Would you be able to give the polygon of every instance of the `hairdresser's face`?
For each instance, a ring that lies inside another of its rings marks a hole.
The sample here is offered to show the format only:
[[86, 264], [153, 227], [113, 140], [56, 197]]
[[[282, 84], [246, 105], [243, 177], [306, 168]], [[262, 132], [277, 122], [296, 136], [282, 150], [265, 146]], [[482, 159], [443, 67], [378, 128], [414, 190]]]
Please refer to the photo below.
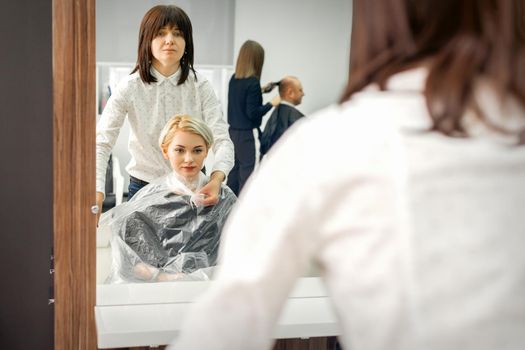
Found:
[[204, 139], [199, 135], [184, 131], [177, 131], [172, 140], [168, 146], [162, 150], [164, 157], [169, 160], [174, 171], [188, 180], [194, 180], [202, 168], [205, 159], [207, 155], [207, 148]]
[[161, 28], [157, 34], [153, 39], [151, 45], [151, 49], [153, 57], [152, 63], [154, 67], [158, 69], [159, 67], [174, 68], [179, 69], [180, 61], [184, 54], [185, 48], [185, 42], [183, 34], [177, 27], [172, 27], [166, 26]]

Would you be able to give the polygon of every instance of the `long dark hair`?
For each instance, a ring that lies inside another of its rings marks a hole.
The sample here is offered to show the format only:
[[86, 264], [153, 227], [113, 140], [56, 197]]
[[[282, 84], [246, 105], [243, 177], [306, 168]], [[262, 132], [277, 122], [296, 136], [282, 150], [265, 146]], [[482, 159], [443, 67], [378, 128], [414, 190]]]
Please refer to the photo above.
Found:
[[149, 84], [157, 81], [151, 72], [151, 68], [153, 56], [151, 49], [151, 43], [161, 28], [165, 26], [176, 27], [182, 32], [185, 42], [185, 52], [180, 62], [181, 68], [181, 74], [177, 85], [183, 84], [186, 80], [190, 71], [196, 76], [193, 65], [194, 61], [194, 50], [192, 34], [192, 27], [190, 19], [184, 11], [178, 7], [173, 5], [159, 5], [150, 9], [144, 16], [140, 26], [138, 52], [136, 65], [132, 72], [133, 73], [138, 70], [142, 81]]
[[473, 103], [474, 81], [481, 77], [488, 79], [499, 96], [513, 95], [521, 105], [525, 106], [525, 1], [516, 0], [354, 0], [349, 77], [347, 86], [340, 100], [341, 103], [350, 99], [352, 95], [372, 83], [376, 83], [384, 90], [388, 78], [394, 74], [416, 65], [429, 58], [429, 72], [424, 90], [427, 106], [433, 121], [433, 130], [452, 136], [466, 136], [461, 124], [461, 118], [467, 108], [472, 108], [487, 125], [499, 128], [490, 124]]

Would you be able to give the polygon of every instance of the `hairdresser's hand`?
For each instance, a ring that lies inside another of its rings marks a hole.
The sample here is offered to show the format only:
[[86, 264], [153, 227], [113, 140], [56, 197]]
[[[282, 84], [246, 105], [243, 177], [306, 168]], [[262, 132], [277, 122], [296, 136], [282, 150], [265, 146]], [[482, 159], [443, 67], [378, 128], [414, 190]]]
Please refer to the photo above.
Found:
[[96, 192], [96, 204], [98, 207], [98, 211], [96, 215], [96, 222], [98, 228], [98, 225], [99, 219], [102, 211], [104, 196], [105, 195], [101, 192]]
[[261, 92], [263, 93], [267, 93], [271, 91], [272, 89], [273, 91], [274, 86], [273, 82], [270, 82], [261, 87]]
[[271, 100], [271, 104], [275, 107], [280, 104], [281, 100], [280, 96], [278, 95], [276, 96]]
[[210, 180], [205, 186], [200, 189], [199, 193], [204, 194], [204, 198], [201, 203], [205, 206], [216, 205], [219, 201], [219, 196], [221, 187], [221, 183], [225, 180], [225, 174], [220, 171], [216, 171], [211, 174]]

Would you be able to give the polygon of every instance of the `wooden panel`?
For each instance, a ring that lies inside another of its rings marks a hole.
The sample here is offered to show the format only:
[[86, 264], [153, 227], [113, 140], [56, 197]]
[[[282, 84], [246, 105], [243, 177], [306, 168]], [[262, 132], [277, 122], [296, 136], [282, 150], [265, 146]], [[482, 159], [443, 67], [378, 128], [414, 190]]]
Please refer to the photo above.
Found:
[[306, 339], [277, 339], [274, 345], [273, 350], [338, 350], [337, 337], [313, 337]]
[[53, 104], [54, 114], [53, 128], [54, 205], [55, 303], [55, 349], [74, 350], [96, 349], [96, 339], [94, 317], [95, 293], [95, 216], [90, 212], [90, 208], [95, 202], [95, 124], [96, 120], [95, 101], [95, 0], [53, 0]]

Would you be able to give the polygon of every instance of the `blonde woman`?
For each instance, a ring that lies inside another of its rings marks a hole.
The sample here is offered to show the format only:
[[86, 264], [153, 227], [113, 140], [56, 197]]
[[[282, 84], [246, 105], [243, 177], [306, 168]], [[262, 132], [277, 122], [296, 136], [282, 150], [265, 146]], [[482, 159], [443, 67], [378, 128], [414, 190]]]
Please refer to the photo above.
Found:
[[130, 201], [118, 206], [102, 216], [100, 229], [109, 229], [112, 236], [113, 268], [107, 282], [112, 283], [146, 281], [166, 281], [183, 278], [188, 274], [195, 275], [195, 271], [213, 266], [216, 262], [220, 235], [224, 223], [236, 199], [232, 191], [224, 185], [220, 188], [218, 204], [211, 206], [203, 206], [205, 199], [199, 190], [209, 182], [209, 178], [201, 171], [204, 161], [213, 142], [213, 134], [206, 124], [200, 120], [189, 116], [176, 116], [171, 118], [160, 133], [159, 144], [162, 155], [170, 164], [172, 171], [167, 175], [153, 181], [138, 191]]

